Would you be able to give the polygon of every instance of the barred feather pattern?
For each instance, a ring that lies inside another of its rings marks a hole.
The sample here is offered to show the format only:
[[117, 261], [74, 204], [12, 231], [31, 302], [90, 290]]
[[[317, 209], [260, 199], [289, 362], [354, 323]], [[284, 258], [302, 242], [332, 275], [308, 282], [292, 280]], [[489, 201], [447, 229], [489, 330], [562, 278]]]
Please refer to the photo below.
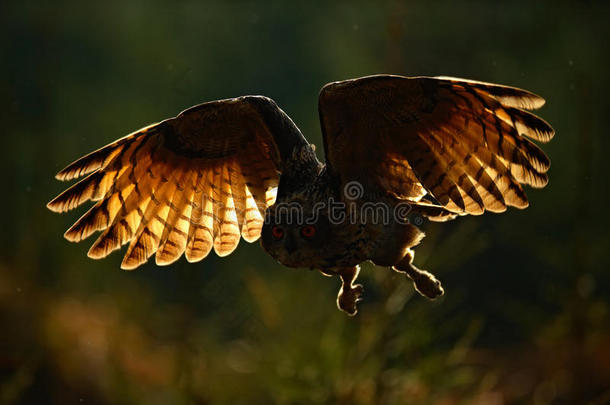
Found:
[[221, 159], [209, 159], [180, 156], [164, 146], [161, 126], [152, 125], [127, 136], [78, 160], [56, 175], [59, 180], [70, 180], [89, 174], [49, 203], [48, 208], [56, 212], [66, 212], [90, 200], [96, 202], [65, 234], [67, 240], [78, 242], [101, 230], [101, 233], [88, 252], [89, 257], [97, 259], [105, 257], [125, 244], [129, 244], [121, 265], [122, 269], [133, 269], [145, 262], [154, 254], [157, 265], [169, 265], [184, 254], [189, 262], [201, 261], [213, 250], [220, 256], [226, 256], [235, 250], [241, 237], [251, 243], [259, 238], [263, 222], [265, 209], [275, 201], [279, 174], [273, 162], [264, 156], [256, 142], [249, 142], [229, 156]]
[[408, 197], [414, 200], [417, 200], [425, 195], [426, 191], [415, 175], [407, 160], [400, 156], [389, 154], [387, 158], [381, 162], [376, 173], [380, 186], [384, 189], [400, 197]]
[[516, 88], [462, 79], [446, 78], [409, 78], [385, 75], [368, 77], [330, 84], [324, 87], [320, 95], [320, 116], [324, 131], [328, 163], [344, 181], [367, 179], [372, 174], [377, 185], [382, 189], [415, 203], [428, 193], [447, 210], [458, 215], [480, 215], [486, 211], [503, 212], [509, 206], [524, 208], [529, 204], [522, 185], [540, 188], [547, 184], [550, 161], [541, 149], [531, 141], [548, 142], [555, 133], [547, 122], [524, 110], [539, 108], [545, 101], [535, 94]]

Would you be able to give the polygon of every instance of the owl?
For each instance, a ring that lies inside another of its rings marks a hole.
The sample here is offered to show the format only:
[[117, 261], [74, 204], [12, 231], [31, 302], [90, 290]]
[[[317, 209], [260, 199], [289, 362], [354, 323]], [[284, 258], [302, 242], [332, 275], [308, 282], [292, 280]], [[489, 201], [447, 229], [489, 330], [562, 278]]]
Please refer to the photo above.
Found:
[[364, 288], [355, 282], [362, 262], [369, 261], [380, 266], [389, 267], [411, 279], [417, 292], [432, 300], [445, 292], [434, 275], [413, 265], [414, 250], [425, 234], [408, 220], [411, 214], [434, 221], [446, 221], [460, 216], [503, 212], [510, 206], [522, 209], [529, 205], [522, 186], [541, 188], [547, 184], [550, 160], [533, 141], [548, 142], [555, 133], [548, 123], [528, 111], [543, 106], [543, 98], [518, 88], [449, 77], [407, 77], [392, 75], [376, 75], [326, 84], [319, 94], [319, 113], [326, 163], [320, 163], [313, 147], [289, 117], [270, 97], [250, 96], [207, 102], [187, 109], [175, 117], [145, 127], [83, 157], [61, 170], [55, 178], [65, 181], [86, 176], [47, 204], [53, 212], [66, 212], [90, 200], [96, 202], [64, 235], [69, 241], [78, 242], [100, 231], [87, 256], [97, 260], [128, 244], [121, 268], [135, 269], [154, 255], [157, 265], [169, 265], [184, 255], [189, 262], [202, 261], [213, 249], [218, 256], [226, 256], [235, 250], [241, 238], [250, 243], [260, 239], [263, 249], [278, 262], [289, 267], [315, 269], [325, 275], [340, 277], [341, 285], [337, 299], [338, 308], [354, 316]]

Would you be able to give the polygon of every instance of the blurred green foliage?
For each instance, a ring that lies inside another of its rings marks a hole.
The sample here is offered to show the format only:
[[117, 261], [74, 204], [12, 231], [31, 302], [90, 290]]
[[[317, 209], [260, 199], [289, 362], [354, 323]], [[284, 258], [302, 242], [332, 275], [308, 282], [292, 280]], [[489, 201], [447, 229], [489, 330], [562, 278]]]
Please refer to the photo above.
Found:
[[[0, 50], [3, 193], [0, 241], [0, 403], [176, 404], [201, 403], [490, 404], [528, 403], [541, 404], [610, 403], [610, 239], [605, 202], [609, 200], [607, 160], [609, 137], [605, 130], [609, 108], [609, 4], [605, 2], [316, 2], [210, 2], [181, 1], [39, 2], [27, 0], [0, 2]], [[44, 205], [65, 186], [54, 181], [53, 174], [74, 159], [133, 130], [203, 101], [259, 93], [274, 98], [323, 154], [317, 116], [317, 94], [323, 83], [377, 73], [413, 75], [452, 75], [518, 86], [543, 95], [549, 103], [539, 112], [558, 131], [555, 139], [544, 147], [553, 161], [548, 188], [528, 191], [531, 205], [527, 210], [423, 225], [428, 236], [417, 252], [416, 264], [434, 271], [443, 281], [447, 295], [433, 303], [413, 294], [411, 284], [387, 269], [364, 266], [365, 297], [357, 317], [351, 320], [334, 308], [337, 283], [314, 272], [284, 268], [265, 255], [257, 244], [240, 246], [229, 258], [210, 257], [194, 266], [182, 260], [166, 269], [149, 264], [134, 272], [119, 271], [120, 253], [98, 262], [86, 259], [86, 246], [69, 244], [60, 235], [83, 211], [60, 216], [47, 211]]]

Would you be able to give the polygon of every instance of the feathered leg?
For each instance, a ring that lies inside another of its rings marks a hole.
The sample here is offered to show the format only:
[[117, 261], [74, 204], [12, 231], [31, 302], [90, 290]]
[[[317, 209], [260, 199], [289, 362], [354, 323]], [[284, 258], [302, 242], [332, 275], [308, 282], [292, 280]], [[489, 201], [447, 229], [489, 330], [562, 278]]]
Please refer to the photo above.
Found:
[[414, 250], [408, 249], [406, 254], [401, 261], [392, 267], [392, 269], [398, 272], [406, 274], [413, 282], [416, 290], [422, 295], [430, 299], [434, 299], [444, 294], [444, 291], [439, 280], [436, 279], [434, 275], [424, 270], [419, 269], [412, 264], [414, 257]]
[[361, 296], [363, 292], [363, 286], [359, 284], [354, 284], [360, 270], [360, 266], [357, 265], [353, 267], [344, 267], [320, 270], [321, 273], [328, 276], [332, 276], [337, 275], [341, 278], [342, 284], [337, 297], [337, 307], [341, 310], [345, 312], [350, 316], [356, 315], [357, 311], [357, 303], [361, 300]]

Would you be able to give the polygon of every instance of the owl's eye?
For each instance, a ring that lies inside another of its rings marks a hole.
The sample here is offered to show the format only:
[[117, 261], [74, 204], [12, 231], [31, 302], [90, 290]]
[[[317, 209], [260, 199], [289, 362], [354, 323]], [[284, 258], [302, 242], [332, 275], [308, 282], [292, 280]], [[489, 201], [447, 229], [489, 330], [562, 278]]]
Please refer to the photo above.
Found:
[[301, 228], [301, 235], [306, 238], [313, 238], [316, 234], [316, 230], [315, 226], [311, 225], [306, 225]]
[[274, 239], [278, 240], [283, 238], [284, 234], [284, 230], [280, 227], [276, 225], [272, 227], [271, 232]]

